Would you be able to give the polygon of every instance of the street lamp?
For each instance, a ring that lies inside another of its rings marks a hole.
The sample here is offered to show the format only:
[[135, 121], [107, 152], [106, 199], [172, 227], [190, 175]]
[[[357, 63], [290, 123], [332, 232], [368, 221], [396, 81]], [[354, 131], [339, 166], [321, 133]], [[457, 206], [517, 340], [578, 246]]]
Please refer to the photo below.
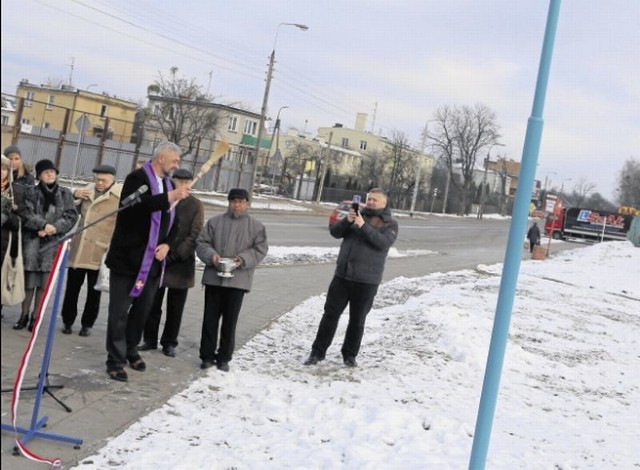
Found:
[[260, 143], [263, 135], [264, 125], [266, 118], [269, 94], [275, 60], [275, 54], [276, 46], [279, 30], [281, 26], [292, 26], [304, 31], [310, 29], [306, 25], [294, 23], [280, 23], [277, 27], [274, 39], [273, 47], [269, 62], [261, 112], [256, 143], [254, 150], [254, 157], [251, 180], [248, 190], [250, 198], [252, 197], [256, 178], [259, 157]]

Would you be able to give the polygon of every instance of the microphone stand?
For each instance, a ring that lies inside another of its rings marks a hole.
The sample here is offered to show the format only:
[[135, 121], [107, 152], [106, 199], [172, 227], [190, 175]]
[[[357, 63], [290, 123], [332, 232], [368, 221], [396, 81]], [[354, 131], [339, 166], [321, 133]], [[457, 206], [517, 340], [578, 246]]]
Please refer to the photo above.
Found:
[[[4, 431], [23, 434], [23, 438], [19, 441], [23, 444], [34, 437], [60, 441], [72, 444], [77, 450], [84, 441], [78, 438], [39, 431], [47, 425], [48, 417], [39, 418], [40, 403], [43, 393], [47, 393], [69, 413], [73, 410], [54, 395], [50, 389], [62, 389], [64, 385], [49, 385], [48, 372], [55, 333], [56, 321], [59, 310], [65, 271], [69, 253], [68, 245], [62, 255], [62, 260], [59, 267], [59, 275], [57, 282], [54, 301], [44, 350], [40, 373], [38, 377], [38, 385], [31, 387], [21, 387], [20, 391], [27, 390], [36, 390], [36, 395], [30, 428], [26, 428], [3, 423], [0, 428]], [[140, 202], [140, 193], [138, 195], [114, 211], [89, 224], [71, 231], [59, 240], [45, 244], [38, 252], [44, 251], [55, 245], [59, 245], [61, 249], [63, 244], [78, 234], [104, 220]], [[1, 392], [15, 392], [15, 389], [2, 389]], [[47, 283], [48, 285], [50, 277], [55, 276], [55, 272], [51, 270]], [[19, 455], [17, 445], [13, 450], [14, 455]], [[39, 315], [45, 314], [43, 308]]]

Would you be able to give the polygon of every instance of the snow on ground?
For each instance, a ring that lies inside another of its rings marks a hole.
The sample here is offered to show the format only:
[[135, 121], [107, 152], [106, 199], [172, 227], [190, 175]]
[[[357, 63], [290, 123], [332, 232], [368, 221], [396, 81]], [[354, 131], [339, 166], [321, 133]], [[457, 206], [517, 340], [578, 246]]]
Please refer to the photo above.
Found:
[[[131, 469], [462, 469], [468, 464], [502, 268], [501, 263], [472, 270], [434, 274], [415, 279], [398, 278], [382, 285], [367, 323], [358, 369], [344, 368], [339, 349], [347, 322], [344, 317], [326, 360], [317, 366], [303, 367], [318, 324], [325, 297], [312, 297], [283, 316], [236, 353], [229, 374], [210, 369], [161, 408], [144, 417], [76, 467], [82, 469], [126, 468]], [[544, 261], [522, 261], [487, 465], [491, 469], [627, 469], [640, 467], [640, 366], [640, 251], [628, 242], [608, 242], [560, 253]]]

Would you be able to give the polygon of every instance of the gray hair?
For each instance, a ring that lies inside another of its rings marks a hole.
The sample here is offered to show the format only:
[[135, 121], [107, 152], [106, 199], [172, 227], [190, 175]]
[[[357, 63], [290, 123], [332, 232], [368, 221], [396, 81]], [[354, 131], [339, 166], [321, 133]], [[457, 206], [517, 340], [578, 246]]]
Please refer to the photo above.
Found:
[[163, 152], [168, 151], [174, 152], [181, 156], [181, 150], [179, 146], [172, 142], [167, 141], [163, 141], [158, 144], [154, 151], [153, 157], [154, 159]]
[[368, 191], [370, 193], [382, 194], [380, 195], [384, 196], [387, 200], [388, 196], [386, 192], [386, 191], [381, 188], [373, 188]]

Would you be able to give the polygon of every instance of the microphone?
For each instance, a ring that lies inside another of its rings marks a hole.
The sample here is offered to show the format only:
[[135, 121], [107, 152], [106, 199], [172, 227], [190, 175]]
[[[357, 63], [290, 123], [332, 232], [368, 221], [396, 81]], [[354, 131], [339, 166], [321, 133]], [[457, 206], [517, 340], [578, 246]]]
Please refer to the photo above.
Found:
[[131, 194], [121, 201], [121, 205], [124, 207], [135, 204], [140, 201], [140, 196], [148, 191], [148, 185], [141, 185], [135, 192]]

